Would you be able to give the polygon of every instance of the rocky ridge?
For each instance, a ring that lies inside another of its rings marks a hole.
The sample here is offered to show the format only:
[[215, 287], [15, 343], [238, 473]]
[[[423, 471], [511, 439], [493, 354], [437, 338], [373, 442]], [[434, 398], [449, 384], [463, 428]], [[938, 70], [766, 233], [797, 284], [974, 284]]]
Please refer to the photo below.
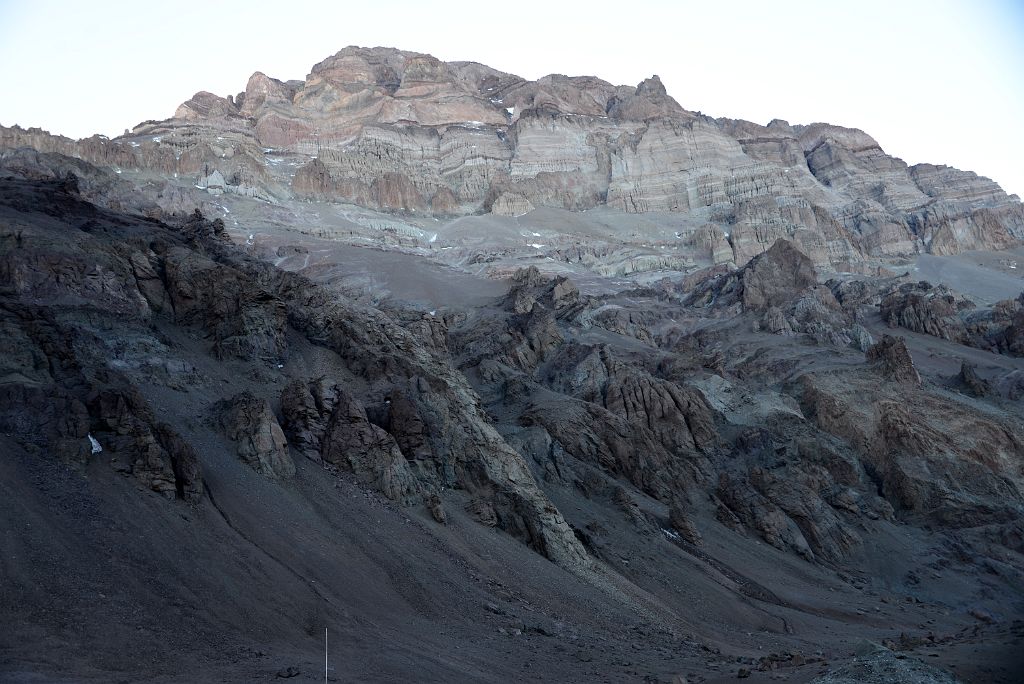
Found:
[[551, 75], [532, 82], [473, 62], [441, 62], [431, 56], [391, 49], [348, 47], [313, 67], [304, 81], [281, 82], [257, 71], [240, 94], [222, 97], [203, 91], [181, 105], [170, 120], [145, 122], [113, 141], [100, 136], [78, 141], [15, 127], [0, 131], [0, 147], [56, 152], [148, 177], [179, 178], [211, 195], [230, 193], [274, 202], [308, 198], [408, 214], [451, 216], [487, 212], [514, 217], [544, 206], [579, 211], [602, 206], [633, 214], [666, 213], [678, 216], [682, 232], [712, 258], [743, 264], [782, 237], [795, 242], [819, 267], [842, 270], [866, 260], [924, 253], [953, 254], [972, 249], [999, 249], [1020, 244], [1024, 234], [1024, 208], [992, 181], [948, 167], [922, 164], [911, 167], [886, 154], [866, 132], [827, 124], [793, 125], [776, 119], [766, 126], [729, 119], [716, 119], [681, 108], [655, 75], [635, 87], [615, 86], [596, 78]]

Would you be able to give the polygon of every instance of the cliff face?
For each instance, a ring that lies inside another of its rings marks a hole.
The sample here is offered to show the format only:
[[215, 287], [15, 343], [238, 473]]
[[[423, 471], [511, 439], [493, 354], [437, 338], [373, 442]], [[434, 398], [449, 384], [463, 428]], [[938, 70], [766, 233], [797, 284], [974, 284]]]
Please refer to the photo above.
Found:
[[[192, 177], [197, 185], [267, 199], [301, 197], [355, 204], [377, 210], [455, 215], [487, 211], [515, 215], [539, 206], [583, 210], [603, 205], [629, 213], [674, 212], [688, 220], [720, 226], [737, 265], [766, 250], [779, 237], [791, 238], [821, 266], [837, 266], [870, 256], [898, 256], [928, 251], [945, 255], [971, 249], [1008, 247], [1024, 239], [1024, 208], [992, 181], [953, 168], [923, 164], [912, 167], [886, 153], [863, 131], [820, 123], [800, 127], [776, 120], [765, 126], [743, 121], [711, 118], [680, 107], [656, 75], [634, 87], [612, 85], [597, 78], [551, 75], [532, 82], [476, 63], [439, 61], [431, 56], [392, 49], [348, 47], [313, 67], [305, 81], [282, 82], [257, 71], [240, 94], [224, 98], [202, 91], [180, 106], [170, 120], [144, 123], [117, 140], [93, 138], [77, 142], [16, 128], [0, 130], [0, 146], [27, 146], [81, 157], [94, 163]], [[215, 171], [225, 180], [220, 186], [208, 181]]]

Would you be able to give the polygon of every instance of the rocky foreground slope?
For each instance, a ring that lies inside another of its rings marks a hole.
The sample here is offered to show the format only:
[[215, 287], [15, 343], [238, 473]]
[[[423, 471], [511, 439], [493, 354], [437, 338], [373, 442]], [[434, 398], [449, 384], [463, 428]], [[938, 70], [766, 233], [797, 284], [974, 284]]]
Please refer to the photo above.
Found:
[[385, 298], [373, 305], [352, 298], [326, 278], [281, 270], [230, 241], [223, 220], [165, 212], [153, 194], [78, 159], [26, 151], [6, 154], [0, 174], [0, 467], [2, 558], [0, 668], [8, 681], [241, 680], [321, 677], [323, 629], [332, 635], [331, 676], [340, 681], [713, 681], [743, 678], [839, 681], [903, 673], [914, 681], [1008, 681], [1018, 671], [1024, 601], [1024, 434], [1018, 389], [1022, 384], [1020, 302], [1007, 302], [960, 338], [955, 303], [903, 285], [906, 279], [824, 280], [794, 243], [782, 239], [741, 269], [711, 268], [684, 279], [596, 295], [530, 267], [513, 273], [504, 296], [428, 310]]
[[316, 199], [411, 215], [449, 217], [485, 212], [516, 216], [544, 207], [581, 211], [603, 206], [631, 214], [675, 214], [677, 235], [710, 259], [742, 265], [780, 238], [793, 240], [822, 268], [848, 270], [867, 259], [925, 253], [941, 254], [1018, 245], [1024, 237], [1024, 207], [990, 180], [949, 167], [920, 164], [911, 167], [885, 153], [874, 139], [860, 130], [826, 124], [792, 125], [778, 119], [766, 125], [711, 117], [684, 109], [667, 92], [657, 75], [634, 86], [614, 86], [597, 78], [550, 75], [533, 82], [472, 62], [445, 63], [427, 55], [382, 48], [347, 48], [313, 67], [305, 80], [282, 82], [257, 71], [238, 95], [223, 97], [202, 91], [181, 105], [170, 120], [144, 122], [115, 140], [96, 137], [76, 142], [34, 129], [0, 128], [0, 147], [33, 147], [148, 176], [181, 178], [213, 194], [230, 193], [267, 200]]

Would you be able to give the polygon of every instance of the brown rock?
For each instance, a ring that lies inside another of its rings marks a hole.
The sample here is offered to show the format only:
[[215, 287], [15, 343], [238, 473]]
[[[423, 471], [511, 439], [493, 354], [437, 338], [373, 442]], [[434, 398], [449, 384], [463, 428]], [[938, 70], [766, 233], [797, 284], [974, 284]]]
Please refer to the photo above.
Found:
[[669, 523], [672, 529], [685, 541], [692, 544], [699, 545], [703, 544], [703, 538], [690, 517], [687, 512], [684, 504], [678, 500], [669, 506]]
[[283, 425], [292, 447], [315, 462], [322, 462], [321, 454], [323, 438], [326, 432], [329, 418], [337, 402], [337, 396], [333, 385], [323, 378], [307, 383], [297, 379], [288, 383], [282, 392], [281, 405], [284, 421]]
[[964, 388], [967, 394], [976, 397], [982, 397], [990, 395], [992, 391], [991, 383], [979, 377], [973, 365], [963, 360], [960, 371], [956, 379], [959, 385]]
[[383, 429], [369, 422], [365, 410], [360, 403], [340, 386], [334, 385], [333, 392], [337, 399], [322, 439], [321, 455], [325, 461], [341, 466], [352, 472], [364, 482], [395, 501], [410, 503], [418, 498], [419, 486], [410, 469], [409, 465], [392, 436]]
[[427, 500], [427, 506], [428, 510], [435, 521], [441, 524], [447, 524], [447, 518], [440, 496], [435, 493], [430, 495]]
[[406, 458], [412, 460], [434, 460], [434, 454], [429, 442], [429, 432], [417, 407], [407, 392], [395, 387], [390, 394], [387, 405], [388, 411], [386, 428], [394, 437]]
[[472, 518], [481, 524], [490, 527], [495, 527], [498, 523], [498, 517], [493, 505], [484, 499], [480, 498], [473, 498], [466, 506], [466, 510]]
[[777, 240], [767, 252], [751, 261], [742, 271], [742, 302], [744, 311], [764, 311], [770, 307], [788, 304], [802, 291], [817, 285], [817, 275], [810, 259], [792, 243], [786, 240]]
[[186, 441], [169, 425], [165, 423], [157, 423], [152, 429], [158, 442], [169, 456], [174, 474], [177, 496], [189, 503], [196, 503], [202, 498], [203, 486], [201, 470], [198, 455], [192, 446]]
[[229, 438], [235, 442], [236, 452], [240, 459], [258, 472], [268, 477], [286, 479], [295, 475], [295, 466], [288, 453], [285, 436], [266, 400], [258, 398], [248, 392], [243, 392], [230, 399], [217, 403], [215, 410], [220, 427]]
[[904, 338], [885, 335], [880, 340], [870, 347], [866, 353], [867, 361], [877, 366], [886, 377], [896, 382], [920, 385], [921, 380], [906, 345]]
[[965, 343], [969, 337], [964, 321], [958, 316], [962, 312], [975, 308], [973, 303], [961, 297], [957, 297], [951, 290], [942, 286], [934, 287], [925, 282], [906, 284], [880, 301], [880, 312], [882, 317], [890, 327], [900, 327], [959, 343]]

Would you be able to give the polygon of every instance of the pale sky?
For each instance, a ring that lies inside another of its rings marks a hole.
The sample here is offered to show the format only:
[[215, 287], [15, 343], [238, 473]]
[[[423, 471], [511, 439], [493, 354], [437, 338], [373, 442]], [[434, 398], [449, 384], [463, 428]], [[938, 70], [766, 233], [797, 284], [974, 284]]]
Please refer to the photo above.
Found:
[[75, 138], [102, 132], [112, 137], [146, 119], [165, 119], [197, 90], [227, 95], [239, 92], [256, 69], [281, 79], [304, 78], [312, 65], [347, 45], [388, 46], [429, 53], [445, 60], [472, 60], [531, 79], [550, 73], [597, 76], [617, 84], [634, 84], [657, 72], [674, 98], [687, 109], [763, 123], [779, 117], [795, 124], [821, 121], [861, 128], [877, 139], [886, 151], [911, 163], [944, 163], [996, 179], [1008, 192], [1024, 193], [1024, 0], [859, 0], [852, 2], [763, 0], [745, 2], [631, 0], [578, 2], [519, 0], [500, 2], [362, 0], [358, 2], [195, 0], [191, 2], [75, 2], [0, 0], [0, 125], [36, 126]]

